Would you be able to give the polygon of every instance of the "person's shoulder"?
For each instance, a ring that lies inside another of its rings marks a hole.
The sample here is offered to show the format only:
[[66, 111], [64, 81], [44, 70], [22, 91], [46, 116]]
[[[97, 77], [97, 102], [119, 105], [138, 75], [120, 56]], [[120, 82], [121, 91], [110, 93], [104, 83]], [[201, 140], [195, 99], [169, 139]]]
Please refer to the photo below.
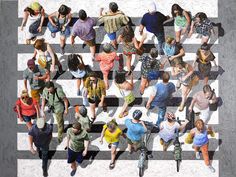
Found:
[[125, 120], [125, 124], [132, 122], [130, 121], [132, 120], [128, 118]]

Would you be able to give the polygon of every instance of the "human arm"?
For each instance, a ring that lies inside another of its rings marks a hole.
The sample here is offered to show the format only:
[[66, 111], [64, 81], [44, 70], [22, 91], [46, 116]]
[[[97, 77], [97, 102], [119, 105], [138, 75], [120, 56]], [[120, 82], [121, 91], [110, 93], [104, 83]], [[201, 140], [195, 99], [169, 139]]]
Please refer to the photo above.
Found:
[[182, 79], [182, 81], [184, 81], [191, 76], [194, 72], [193, 67], [189, 64], [187, 64], [187, 68], [188, 72]]
[[87, 156], [86, 155], [88, 151], [89, 144], [89, 140], [84, 140], [84, 150], [82, 154], [83, 156]]
[[41, 18], [40, 25], [38, 29], [38, 32], [41, 32], [42, 30], [43, 23], [45, 16], [45, 12], [43, 8], [42, 7], [41, 14]]
[[106, 128], [106, 124], [104, 127], [103, 125], [103, 129], [101, 133], [100, 139], [100, 143], [103, 144], [103, 139], [105, 132]]
[[153, 90], [152, 88], [152, 93], [149, 97], [148, 101], [146, 105], [146, 109], [150, 109], [152, 101], [154, 100], [157, 90], [153, 87], [152, 86]]
[[188, 109], [189, 109], [189, 112], [192, 112], [193, 111], [193, 107], [197, 100], [195, 96], [194, 95], [190, 105]]
[[139, 30], [140, 35], [142, 35], [143, 34], [144, 26], [145, 25], [141, 24], [140, 23]]
[[31, 152], [34, 156], [36, 153], [36, 152], [34, 148], [33, 147], [33, 136], [29, 135], [28, 138], [30, 149]]
[[24, 11], [24, 15], [22, 20], [21, 29], [20, 27], [21, 31], [23, 31], [23, 28], [25, 24], [27, 21], [29, 14], [27, 11]]
[[55, 71], [55, 67], [56, 61], [55, 54], [50, 44], [47, 43], [46, 46], [47, 44], [47, 50], [50, 55], [52, 59], [52, 63], [50, 67], [50, 71], [53, 72]]
[[180, 48], [179, 53], [170, 57], [169, 60], [172, 60], [176, 58], [185, 56], [185, 51], [183, 47], [181, 45]]
[[40, 116], [40, 108], [39, 104], [36, 100], [32, 100], [34, 101], [34, 106], [36, 110], [37, 118], [41, 117]]
[[58, 16], [58, 12], [54, 12], [48, 16], [48, 19], [51, 24], [53, 25], [51, 26], [57, 27], [57, 25], [58, 24], [54, 23], [53, 18]]

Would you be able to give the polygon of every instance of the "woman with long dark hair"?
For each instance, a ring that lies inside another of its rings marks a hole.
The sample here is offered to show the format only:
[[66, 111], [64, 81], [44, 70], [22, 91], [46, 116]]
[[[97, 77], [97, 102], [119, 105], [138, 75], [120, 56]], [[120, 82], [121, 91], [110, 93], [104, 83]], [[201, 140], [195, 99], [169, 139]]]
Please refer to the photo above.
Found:
[[176, 38], [176, 42], [180, 42], [180, 38], [182, 34], [184, 34], [188, 33], [188, 29], [190, 28], [191, 24], [191, 18], [189, 12], [188, 12], [180, 7], [178, 4], [173, 4], [171, 10], [172, 16], [174, 19], [174, 26]]

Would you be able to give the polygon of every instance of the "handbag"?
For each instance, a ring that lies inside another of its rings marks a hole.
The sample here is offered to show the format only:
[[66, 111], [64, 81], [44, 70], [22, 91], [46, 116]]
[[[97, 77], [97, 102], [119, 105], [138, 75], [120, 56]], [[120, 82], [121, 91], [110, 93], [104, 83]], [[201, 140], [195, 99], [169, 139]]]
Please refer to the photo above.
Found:
[[[218, 100], [214, 103], [209, 103], [209, 107], [210, 111], [216, 111], [218, 107]], [[211, 100], [215, 93], [215, 89], [213, 89], [212, 92], [211, 97], [208, 99]]]

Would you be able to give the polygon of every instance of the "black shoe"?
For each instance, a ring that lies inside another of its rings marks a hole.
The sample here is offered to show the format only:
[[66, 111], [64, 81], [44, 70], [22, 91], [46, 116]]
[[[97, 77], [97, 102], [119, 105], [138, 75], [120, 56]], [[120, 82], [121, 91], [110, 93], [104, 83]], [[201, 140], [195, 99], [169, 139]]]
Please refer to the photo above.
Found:
[[72, 176], [74, 176], [76, 172], [76, 168], [75, 170], [72, 170], [70, 174]]
[[46, 169], [45, 171], [44, 169], [43, 174], [44, 177], [48, 177], [48, 173]]
[[83, 43], [82, 46], [83, 50], [87, 44], [85, 43]]

